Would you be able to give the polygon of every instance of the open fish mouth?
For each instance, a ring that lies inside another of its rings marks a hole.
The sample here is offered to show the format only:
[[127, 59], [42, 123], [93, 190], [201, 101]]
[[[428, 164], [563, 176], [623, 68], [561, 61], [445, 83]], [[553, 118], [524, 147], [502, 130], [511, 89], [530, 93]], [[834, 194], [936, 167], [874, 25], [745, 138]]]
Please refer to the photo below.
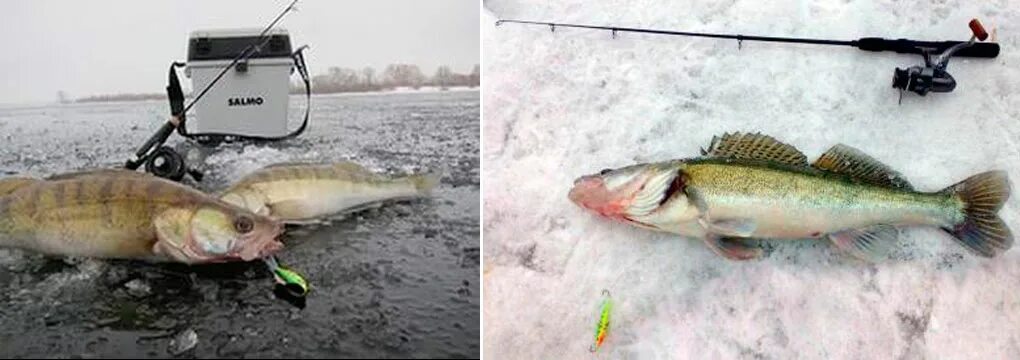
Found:
[[261, 246], [256, 247], [255, 255], [250, 255], [243, 252], [241, 253], [243, 261], [249, 261], [272, 255], [280, 251], [285, 247], [283, 243], [280, 239], [283, 234], [283, 225], [278, 223], [276, 228], [270, 236], [265, 236], [260, 243]]
[[244, 261], [250, 261], [272, 255], [282, 250], [285, 246], [280, 240], [283, 234], [283, 225], [278, 222], [272, 230], [263, 235], [244, 240], [245, 244], [241, 248], [231, 255]]
[[242, 258], [246, 261], [250, 261], [255, 259], [262, 258], [272, 255], [280, 251], [284, 248], [284, 244], [278, 240], [274, 239], [264, 244], [254, 257], [250, 258]]

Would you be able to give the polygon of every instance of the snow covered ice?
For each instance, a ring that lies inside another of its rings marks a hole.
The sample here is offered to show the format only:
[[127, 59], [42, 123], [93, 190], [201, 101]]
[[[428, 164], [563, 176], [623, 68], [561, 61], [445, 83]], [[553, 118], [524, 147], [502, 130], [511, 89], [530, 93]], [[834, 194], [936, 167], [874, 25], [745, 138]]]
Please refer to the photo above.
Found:
[[[567, 192], [577, 176], [636, 163], [697, 156], [714, 135], [735, 131], [762, 132], [801, 149], [812, 161], [833, 144], [853, 145], [903, 174], [920, 191], [936, 191], [985, 170], [1005, 169], [1014, 183], [1020, 180], [1020, 5], [1017, 1], [978, 2], [822, 1], [757, 2], [753, 1], [492, 1], [485, 2], [483, 18], [483, 221], [484, 357], [496, 359], [535, 358], [589, 359], [602, 289], [611, 291], [614, 304], [609, 334], [596, 358], [1020, 358], [1020, 247], [991, 260], [972, 256], [939, 229], [904, 229], [898, 261], [866, 265], [824, 242], [769, 241], [769, 255], [758, 262], [732, 262], [713, 254], [700, 240], [644, 230], [594, 217], [567, 201]], [[618, 33], [615, 41], [607, 31], [494, 24], [500, 18], [761, 35], [848, 39], [870, 36], [924, 40], [967, 40], [969, 19], [979, 17], [1003, 48], [996, 59], [953, 58], [947, 68], [959, 84], [952, 94], [900, 95], [891, 86], [893, 70], [922, 63], [919, 55], [862, 52], [853, 48], [746, 42], [738, 49], [737, 41]], [[1015, 233], [1020, 232], [1020, 201], [1014, 193], [999, 214]]]

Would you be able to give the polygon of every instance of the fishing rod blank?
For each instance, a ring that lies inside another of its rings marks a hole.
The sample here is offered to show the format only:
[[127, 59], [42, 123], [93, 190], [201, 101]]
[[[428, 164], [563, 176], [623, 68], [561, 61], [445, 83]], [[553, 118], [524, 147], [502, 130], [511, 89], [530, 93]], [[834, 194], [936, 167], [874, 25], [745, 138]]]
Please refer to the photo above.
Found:
[[[923, 41], [903, 39], [887, 39], [876, 37], [867, 37], [854, 40], [839, 40], [748, 35], [736, 34], [727, 34], [636, 28], [533, 21], [505, 19], [496, 21], [496, 26], [508, 23], [549, 26], [552, 31], [557, 27], [590, 29], [610, 31], [614, 33], [625, 32], [664, 35], [712, 38], [737, 40], [738, 42], [751, 41], [812, 44], [816, 45], [847, 46], [856, 47], [861, 50], [880, 52], [881, 51], [894, 51], [900, 53], [923, 54], [924, 49], [934, 52], [940, 53], [956, 45], [967, 42], [955, 41]], [[977, 43], [954, 54], [957, 56], [987, 58], [996, 58], [1000, 50], [998, 43]]]
[[877, 37], [865, 37], [854, 40], [840, 40], [713, 33], [595, 25], [504, 19], [496, 21], [496, 27], [506, 23], [548, 26], [553, 33], [557, 27], [601, 30], [610, 31], [614, 39], [617, 33], [622, 32], [674, 36], [683, 36], [738, 40], [738, 49], [744, 41], [810, 44], [814, 45], [855, 47], [861, 50], [874, 52], [893, 51], [898, 53], [919, 54], [925, 58], [924, 67], [917, 66], [906, 69], [897, 68], [894, 74], [893, 87], [902, 90], [912, 91], [923, 96], [930, 92], [951, 92], [955, 87], [955, 80], [945, 71], [950, 57], [955, 56], [982, 58], [996, 58], [1000, 51], [999, 44], [991, 42], [976, 42], [975, 40], [983, 41], [989, 36], [978, 20], [974, 19], [968, 24], [973, 35], [969, 41], [922, 41], [906, 39], [888, 39]]

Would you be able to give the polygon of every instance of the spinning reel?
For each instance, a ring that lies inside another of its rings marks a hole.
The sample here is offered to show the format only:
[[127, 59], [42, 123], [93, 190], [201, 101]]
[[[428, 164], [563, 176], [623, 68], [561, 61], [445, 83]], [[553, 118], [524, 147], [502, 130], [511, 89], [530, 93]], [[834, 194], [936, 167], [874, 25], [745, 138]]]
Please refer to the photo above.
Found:
[[978, 41], [983, 41], [988, 38], [988, 34], [977, 19], [973, 19], [968, 24], [973, 34], [969, 41], [959, 43], [948, 48], [940, 54], [936, 54], [938, 48], [924, 47], [918, 46], [917, 49], [924, 58], [924, 66], [919, 65], [904, 69], [896, 68], [894, 73], [892, 87], [900, 90], [900, 101], [902, 101], [902, 91], [910, 91], [924, 96], [931, 92], [943, 93], [952, 92], [956, 86], [956, 81], [946, 70], [950, 58], [957, 52], [972, 46]]

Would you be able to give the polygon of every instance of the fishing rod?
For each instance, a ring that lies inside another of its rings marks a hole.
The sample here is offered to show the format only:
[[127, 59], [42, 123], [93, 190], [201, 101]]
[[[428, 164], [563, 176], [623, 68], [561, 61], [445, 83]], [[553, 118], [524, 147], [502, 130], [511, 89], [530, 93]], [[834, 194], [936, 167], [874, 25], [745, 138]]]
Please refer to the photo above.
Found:
[[[183, 136], [190, 138], [194, 138], [200, 135], [222, 135], [220, 134], [188, 134], [185, 125], [185, 115], [214, 85], [220, 81], [227, 72], [256, 54], [271, 40], [270, 32], [285, 15], [296, 9], [297, 0], [293, 0], [273, 21], [260, 32], [258, 36], [237, 55], [233, 59], [230, 63], [220, 69], [219, 73], [186, 105], [183, 104], [183, 94], [180, 88], [180, 84], [176, 76], [175, 68], [184, 66], [183, 63], [175, 62], [170, 65], [170, 83], [167, 87], [168, 94], [171, 99], [171, 118], [139, 148], [134, 157], [126, 162], [125, 168], [133, 170], [146, 163], [146, 170], [152, 173], [172, 174], [171, 178], [178, 180], [183, 177], [185, 171], [198, 181], [203, 177], [202, 173], [194, 169], [186, 168], [179, 156], [170, 149], [161, 148], [153, 149], [165, 143], [175, 129]], [[306, 85], [306, 90], [310, 92], [302, 51], [307, 47], [300, 47], [293, 55], [295, 59], [300, 61], [298, 67]], [[307, 124], [308, 115], [306, 110], [305, 122], [297, 130], [281, 138], [264, 138], [259, 140], [279, 140], [293, 137], [303, 132]], [[156, 164], [156, 158], [163, 160], [160, 164]], [[160, 167], [160, 169], [150, 169], [150, 167]]]
[[958, 56], [980, 58], [996, 58], [1000, 51], [999, 44], [992, 42], [976, 42], [987, 40], [988, 34], [977, 19], [971, 20], [968, 25], [973, 35], [968, 41], [923, 41], [904, 39], [888, 39], [877, 37], [865, 37], [854, 40], [841, 40], [714, 33], [623, 27], [505, 19], [500, 19], [494, 25], [499, 26], [506, 23], [548, 26], [553, 33], [558, 28], [574, 28], [610, 31], [614, 40], [620, 32], [662, 35], [698, 37], [737, 40], [739, 49], [744, 41], [809, 44], [814, 45], [855, 47], [861, 50], [875, 52], [890, 51], [909, 54], [921, 54], [924, 58], [924, 66], [916, 66], [905, 69], [896, 68], [893, 80], [893, 87], [902, 91], [911, 91], [923, 96], [930, 92], [951, 92], [955, 87], [956, 81], [946, 70], [950, 56]]

